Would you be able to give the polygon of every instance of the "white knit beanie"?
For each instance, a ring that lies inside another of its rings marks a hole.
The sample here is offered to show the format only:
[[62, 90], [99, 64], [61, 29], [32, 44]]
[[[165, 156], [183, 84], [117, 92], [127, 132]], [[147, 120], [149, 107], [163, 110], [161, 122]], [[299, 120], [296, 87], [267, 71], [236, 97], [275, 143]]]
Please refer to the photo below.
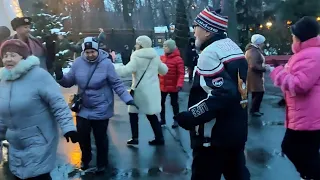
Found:
[[92, 49], [97, 51], [99, 50], [99, 46], [98, 41], [95, 37], [86, 37], [84, 40], [83, 44], [82, 45], [82, 50], [84, 51], [88, 49]]
[[136, 39], [136, 43], [142, 47], [145, 48], [151, 48], [152, 46], [152, 41], [148, 36], [142, 35], [144, 36], [140, 36]]
[[254, 34], [251, 39], [251, 43], [255, 45], [259, 45], [264, 43], [266, 39], [263, 35], [258, 34]]

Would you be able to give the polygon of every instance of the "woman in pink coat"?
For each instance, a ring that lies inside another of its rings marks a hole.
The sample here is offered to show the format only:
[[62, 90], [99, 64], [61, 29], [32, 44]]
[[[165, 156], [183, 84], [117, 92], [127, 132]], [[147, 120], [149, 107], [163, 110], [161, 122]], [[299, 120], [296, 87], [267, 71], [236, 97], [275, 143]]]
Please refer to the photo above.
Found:
[[270, 75], [275, 85], [279, 86], [284, 93], [287, 104], [286, 111], [286, 123], [285, 121], [286, 132], [282, 144], [282, 151], [294, 165], [299, 173], [302, 179], [313, 180], [320, 180], [320, 160], [319, 156], [320, 142], [320, 36], [318, 36], [320, 29], [318, 22], [313, 17], [304, 17], [297, 22], [291, 29], [293, 38], [292, 51], [295, 53], [285, 66], [280, 66], [274, 69]]

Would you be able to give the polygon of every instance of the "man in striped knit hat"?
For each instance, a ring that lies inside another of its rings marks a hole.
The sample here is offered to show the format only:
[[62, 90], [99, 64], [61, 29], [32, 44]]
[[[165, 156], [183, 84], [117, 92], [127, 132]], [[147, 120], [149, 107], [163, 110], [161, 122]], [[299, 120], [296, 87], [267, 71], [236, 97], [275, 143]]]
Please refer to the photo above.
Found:
[[222, 173], [226, 180], [249, 180], [250, 176], [249, 172], [245, 165], [245, 159], [244, 150], [247, 139], [248, 128], [247, 99], [246, 81], [248, 65], [243, 52], [231, 39], [227, 38], [226, 34], [228, 23], [228, 18], [220, 15], [220, 10], [215, 11], [208, 7], [199, 14], [194, 21], [195, 27], [196, 47], [200, 49], [200, 53], [193, 85], [189, 97], [188, 111], [182, 112], [174, 117], [180, 126], [185, 129], [190, 131], [191, 140], [191, 144], [193, 151], [192, 180], [220, 180]]

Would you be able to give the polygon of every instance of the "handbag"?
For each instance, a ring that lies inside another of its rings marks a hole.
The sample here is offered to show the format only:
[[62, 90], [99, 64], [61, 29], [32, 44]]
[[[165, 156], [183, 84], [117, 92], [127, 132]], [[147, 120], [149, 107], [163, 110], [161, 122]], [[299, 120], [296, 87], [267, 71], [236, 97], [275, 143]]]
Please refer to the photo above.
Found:
[[[144, 76], [146, 72], [150, 65], [151, 61], [152, 60], [150, 60], [146, 69], [142, 75], [140, 79], [136, 85], [135, 88], [136, 89], [140, 83]], [[130, 94], [134, 99], [134, 89], [131, 88], [130, 93]]]
[[70, 101], [69, 106], [70, 110], [77, 113], [80, 111], [82, 104], [82, 96], [85, 91], [87, 88], [91, 79], [92, 79], [92, 77], [99, 63], [96, 63], [95, 67], [94, 68], [90, 74], [89, 75], [88, 81], [87, 82], [84, 88], [81, 93], [74, 94]]

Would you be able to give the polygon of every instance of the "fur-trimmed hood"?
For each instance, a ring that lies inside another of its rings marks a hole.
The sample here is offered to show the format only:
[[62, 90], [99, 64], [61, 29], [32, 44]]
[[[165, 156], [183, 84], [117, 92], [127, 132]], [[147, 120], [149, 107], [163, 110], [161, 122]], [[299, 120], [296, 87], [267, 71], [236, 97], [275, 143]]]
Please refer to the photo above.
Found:
[[30, 56], [25, 59], [26, 60], [21, 60], [13, 69], [9, 70], [3, 67], [0, 71], [0, 80], [11, 81], [13, 81], [20, 78], [20, 77], [24, 75], [28, 72], [33, 68], [40, 65], [40, 61], [38, 57], [34, 56]]
[[141, 59], [150, 60], [157, 58], [155, 57], [159, 57], [159, 56], [156, 51], [155, 49], [151, 48], [144, 48], [137, 50], [132, 53], [131, 58], [137, 58]]

